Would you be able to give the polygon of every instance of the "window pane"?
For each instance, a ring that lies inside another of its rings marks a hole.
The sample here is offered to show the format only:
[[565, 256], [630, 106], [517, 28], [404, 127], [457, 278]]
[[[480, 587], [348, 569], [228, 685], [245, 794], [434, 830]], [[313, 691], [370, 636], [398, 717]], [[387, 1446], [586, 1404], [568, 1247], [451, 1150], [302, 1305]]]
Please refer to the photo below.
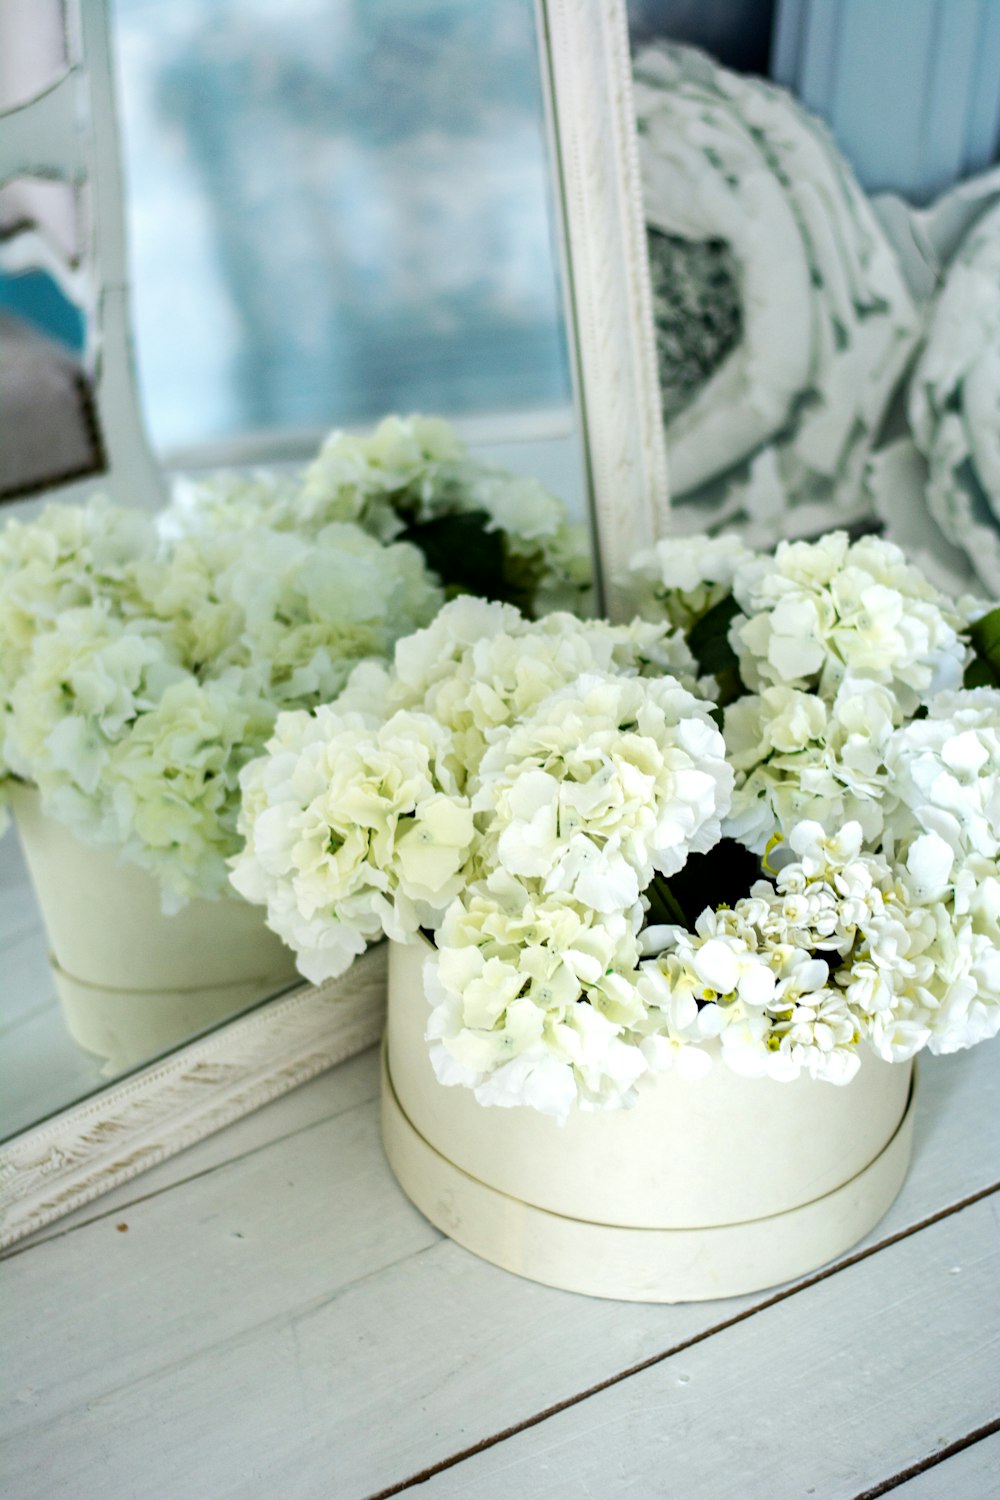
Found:
[[570, 387], [532, 0], [323, 0], [173, 0], [116, 0], [116, 19], [138, 360], [146, 410], [155, 443], [161, 450], [282, 429], [309, 432], [340, 422], [363, 422], [391, 410], [429, 410], [455, 415], [568, 406]]

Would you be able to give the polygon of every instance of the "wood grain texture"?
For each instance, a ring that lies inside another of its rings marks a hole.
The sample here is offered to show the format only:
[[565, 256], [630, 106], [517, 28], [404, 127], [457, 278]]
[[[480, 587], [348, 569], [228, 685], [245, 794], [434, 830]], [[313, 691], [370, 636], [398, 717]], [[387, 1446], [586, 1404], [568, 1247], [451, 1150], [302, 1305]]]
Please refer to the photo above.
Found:
[[5, 1245], [126, 1180], [347, 1057], [371, 1045], [381, 1032], [384, 1017], [385, 959], [384, 944], [365, 953], [343, 977], [319, 987], [303, 986], [263, 1006], [11, 1141], [0, 1149], [0, 1246]]
[[[84, 1494], [191, 1493], [253, 1497], [366, 1497], [611, 1378], [631, 1387], [640, 1377], [626, 1372], [696, 1338], [711, 1348], [732, 1333], [711, 1331], [762, 1304], [762, 1298], [660, 1309], [589, 1300], [524, 1282], [479, 1262], [436, 1234], [409, 1206], [390, 1178], [378, 1141], [374, 1105], [367, 1101], [130, 1207], [24, 1251], [0, 1267], [7, 1289], [1, 1304], [12, 1396], [0, 1414], [0, 1441], [23, 1500]], [[1000, 1155], [1000, 1123], [980, 1108], [993, 1076], [990, 1048], [925, 1066], [915, 1164], [905, 1191], [872, 1240], [877, 1244], [989, 1185]], [[965, 1289], [979, 1327], [988, 1327], [980, 1270], [963, 1227], [946, 1259], [967, 1272], [943, 1283]], [[829, 1316], [840, 1330], [853, 1318], [863, 1260], [830, 1276]], [[745, 1319], [750, 1349], [769, 1347], [773, 1307]], [[803, 1376], [795, 1397], [825, 1422], [825, 1390]], [[908, 1462], [926, 1453], [927, 1418], [912, 1421]], [[634, 1445], [612, 1426], [604, 1430], [608, 1451], [624, 1456]], [[370, 1052], [342, 1072], [355, 1088], [376, 1059]], [[903, 1296], [913, 1269], [907, 1259], [890, 1278], [893, 1296]], [[532, 1495], [531, 1473], [520, 1469], [503, 1494]], [[923, 1344], [913, 1356], [931, 1395], [936, 1387]], [[931, 1241], [915, 1258], [941, 1268], [941, 1255]], [[818, 1285], [789, 1295], [793, 1310], [819, 1294]], [[792, 1312], [787, 1326], [813, 1326], [805, 1312]], [[923, 1312], [910, 1297], [899, 1324]], [[283, 1130], [300, 1095], [283, 1102]], [[497, 1446], [515, 1462], [517, 1438]], [[917, 1245], [951, 1218], [912, 1237]], [[728, 1367], [720, 1352], [712, 1381]], [[457, 1493], [480, 1495], [472, 1480]], [[946, 1378], [962, 1385], [960, 1364]], [[878, 1319], [862, 1319], [874, 1339]]]
[[995, 1432], [939, 1463], [935, 1463], [922, 1472], [887, 1491], [896, 1500], [994, 1500], [1000, 1490], [1000, 1433]]
[[853, 1500], [879, 1469], [887, 1475], [914, 1459], [914, 1445], [941, 1446], [994, 1415], [1000, 1340], [997, 1329], [999, 1254], [996, 1199], [990, 1197], [935, 1225], [739, 1324], [435, 1477], [420, 1492], [429, 1498], [475, 1495], [480, 1500], [536, 1494], [548, 1497], [681, 1495], [687, 1500], [744, 1500], [748, 1492], [771, 1496], [820, 1495], [825, 1500]]
[[378, 1079], [371, 1060], [374, 1053], [369, 1049], [270, 1102], [265, 1109], [254, 1111], [159, 1163], [19, 1241], [0, 1254], [0, 1259], [21, 1253], [47, 1239], [68, 1234], [85, 1225], [110, 1217], [117, 1219], [135, 1203], [170, 1191], [175, 1187], [280, 1142], [286, 1142], [311, 1127], [359, 1106], [377, 1101]]

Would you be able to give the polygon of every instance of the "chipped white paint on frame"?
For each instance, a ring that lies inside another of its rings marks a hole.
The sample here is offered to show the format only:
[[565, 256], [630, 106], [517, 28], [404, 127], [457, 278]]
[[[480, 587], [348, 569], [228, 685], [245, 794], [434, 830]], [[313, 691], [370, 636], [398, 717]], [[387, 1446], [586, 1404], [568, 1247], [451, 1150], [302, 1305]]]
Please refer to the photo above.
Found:
[[386, 944], [366, 952], [344, 976], [318, 987], [304, 986], [268, 1003], [0, 1146], [0, 1249], [10, 1244], [368, 1046], [380, 1037], [384, 1020]]

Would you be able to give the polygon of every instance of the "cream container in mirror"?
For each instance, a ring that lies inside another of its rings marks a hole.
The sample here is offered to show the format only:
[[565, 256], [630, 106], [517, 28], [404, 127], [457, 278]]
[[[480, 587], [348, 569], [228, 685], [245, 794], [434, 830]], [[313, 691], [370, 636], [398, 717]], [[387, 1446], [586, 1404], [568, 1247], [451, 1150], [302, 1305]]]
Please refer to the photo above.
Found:
[[[531, 384], [537, 301], [518, 311], [516, 278], [502, 254], [496, 265], [504, 290], [487, 293], [488, 317], [469, 304], [467, 287], [434, 290], [452, 341], [438, 350], [439, 369], [458, 359], [466, 389], [488, 391], [483, 404], [449, 411], [468, 462], [499, 464], [520, 477], [522, 507], [536, 475], [591, 520], [606, 603], [620, 615], [629, 609], [617, 583], [628, 554], [662, 530], [665, 489], [662, 437], [656, 411], [637, 193], [620, 88], [627, 48], [620, 9], [510, 0], [507, 34], [523, 37], [520, 83], [505, 85], [515, 102], [529, 100], [516, 134], [530, 160], [516, 195], [510, 192], [511, 135], [488, 147], [488, 125], [470, 124], [471, 94], [453, 124], [456, 156], [487, 182], [483, 162], [499, 162], [500, 203], [483, 205], [484, 221], [520, 234], [503, 216], [533, 201], [531, 288], [547, 278], [551, 385]], [[268, 937], [262, 955], [240, 939], [247, 971], [177, 972], [131, 983], [154, 993], [138, 1028], [123, 972], [94, 969], [62, 947], [72, 889], [94, 886], [94, 876], [74, 873], [68, 855], [29, 854], [44, 884], [44, 865], [57, 872], [51, 940], [46, 941], [15, 842], [9, 834], [0, 848], [5, 936], [9, 942], [3, 997], [9, 1032], [25, 1050], [4, 1049], [16, 1109], [2, 1124], [1, 1238], [7, 1244], [378, 1038], [384, 1013], [385, 955], [375, 946], [336, 982], [311, 984], [291, 975]], [[218, 351], [207, 360], [220, 385], [197, 399], [216, 425], [185, 430], [181, 401], [169, 420], [148, 394], [158, 387], [143, 332], [150, 315], [169, 330], [184, 320], [161, 317], [169, 266], [124, 261], [123, 216], [110, 44], [118, 43], [120, 100], [135, 83], [139, 12], [84, 0], [67, 46], [56, 110], [47, 85], [0, 114], [0, 172], [20, 172], [22, 142], [90, 185], [95, 314], [87, 347], [102, 351], [96, 408], [107, 469], [99, 485], [64, 487], [53, 473], [52, 499], [75, 502], [101, 488], [115, 502], [157, 511], [180, 458], [187, 470], [284, 460], [286, 477], [264, 490], [279, 509], [316, 500], [296, 487], [295, 471], [340, 412], [294, 407], [281, 361], [300, 333], [292, 326], [278, 346], [262, 323], [231, 366]], [[311, 185], [323, 177], [317, 163], [356, 154], [360, 180], [378, 184], [380, 164], [417, 182], [413, 164], [449, 134], [438, 113], [423, 132], [413, 121], [421, 101], [407, 96], [409, 116], [393, 139], [352, 143], [349, 120], [316, 137]], [[404, 338], [406, 305], [421, 309], [414, 268], [448, 260], [424, 248], [409, 267], [388, 264], [383, 362], [366, 374], [372, 405], [349, 418], [370, 425], [385, 413], [385, 361], [406, 369], [422, 324]], [[403, 589], [384, 586], [400, 555], [368, 533], [352, 553], [344, 530], [339, 553], [331, 540], [327, 588], [341, 596], [378, 574], [382, 596], [422, 609], [434, 603], [428, 554]], [[363, 385], [358, 339], [335, 308], [319, 341], [354, 386]], [[189, 327], [224, 328], [244, 293], [240, 282], [221, 316], [197, 288], [191, 260], [181, 262]], [[129, 275], [140, 316], [138, 354], [158, 459], [151, 457], [128, 358]], [[363, 213], [361, 203], [335, 199], [321, 204], [342, 268]], [[109, 868], [102, 906], [125, 938], [132, 924], [109, 889], [112, 879], [138, 888], [141, 861]], [[310, 535], [270, 516], [267, 529], [283, 559], [316, 549]], [[215, 227], [233, 253], [240, 163], [225, 167], [226, 220]], [[168, 178], [164, 196], [179, 225], [198, 215], [191, 186]], [[397, 400], [434, 410], [438, 376], [429, 370]], [[163, 47], [180, 79], [193, 58], [178, 20]], [[449, 161], [443, 159], [423, 196], [412, 186], [414, 214], [441, 198]], [[504, 344], [509, 396], [496, 375], [468, 361]], [[143, 149], [126, 96], [122, 131], [127, 159]], [[263, 597], [275, 569], [258, 548], [260, 567], [246, 597]], [[284, 16], [282, 33], [309, 52], [308, 22]], [[276, 233], [268, 250], [279, 274], [294, 249]], [[226, 45], [237, 51], [254, 45], [250, 15]], [[20, 523], [37, 514], [38, 500], [25, 500], [6, 512]], [[492, 20], [463, 44], [487, 54]], [[80, 647], [82, 616], [63, 625], [75, 651]], [[420, 621], [403, 612], [392, 627], [397, 635]], [[97, 937], [91, 957], [108, 958], [112, 945]], [[175, 393], [185, 385], [182, 359], [172, 379]], [[131, 240], [136, 254], [143, 215], [138, 213]], [[206, 762], [203, 787], [218, 775]]]

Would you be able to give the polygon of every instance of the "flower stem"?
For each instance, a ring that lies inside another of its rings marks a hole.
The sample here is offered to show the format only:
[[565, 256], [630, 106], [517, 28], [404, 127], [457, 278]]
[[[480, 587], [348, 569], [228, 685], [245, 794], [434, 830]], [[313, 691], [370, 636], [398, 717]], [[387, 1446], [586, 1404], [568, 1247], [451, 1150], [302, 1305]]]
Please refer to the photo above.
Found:
[[647, 920], [652, 924], [668, 923], [679, 926], [687, 930], [690, 924], [684, 911], [671, 889], [665, 877], [656, 874], [645, 893], [650, 903], [650, 907]]

